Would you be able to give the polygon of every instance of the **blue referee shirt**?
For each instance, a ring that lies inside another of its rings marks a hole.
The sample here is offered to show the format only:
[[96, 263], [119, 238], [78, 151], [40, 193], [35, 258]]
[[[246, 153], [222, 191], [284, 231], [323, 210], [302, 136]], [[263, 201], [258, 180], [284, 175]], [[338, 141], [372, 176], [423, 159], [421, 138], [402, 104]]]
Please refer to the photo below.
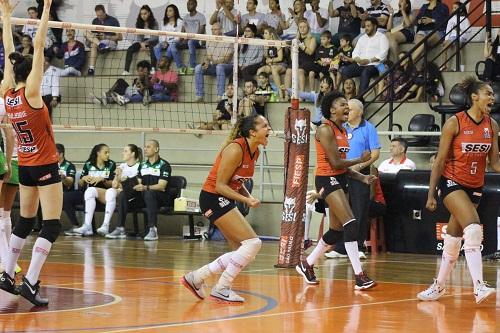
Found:
[[350, 148], [349, 152], [347, 154], [347, 159], [353, 159], [361, 157], [362, 153], [366, 150], [372, 151], [375, 149], [380, 149], [381, 147], [377, 133], [376, 128], [372, 124], [367, 121], [363, 119], [360, 123], [358, 127], [353, 128], [346, 122], [344, 126], [347, 132]]

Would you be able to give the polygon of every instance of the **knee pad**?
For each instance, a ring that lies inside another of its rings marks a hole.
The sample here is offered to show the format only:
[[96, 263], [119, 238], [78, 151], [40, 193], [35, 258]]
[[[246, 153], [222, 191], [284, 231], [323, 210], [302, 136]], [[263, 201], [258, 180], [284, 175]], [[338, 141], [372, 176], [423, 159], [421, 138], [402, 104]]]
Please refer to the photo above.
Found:
[[44, 220], [42, 226], [42, 228], [38, 236], [47, 240], [52, 243], [54, 243], [58, 237], [60, 233], [61, 229], [61, 224], [59, 220]]
[[94, 199], [98, 197], [98, 193], [96, 188], [94, 187], [88, 187], [84, 193], [84, 200], [89, 200], [93, 198], [95, 198]]
[[252, 239], [248, 239], [241, 242], [241, 246], [238, 248], [237, 252], [245, 258], [251, 261], [255, 259], [255, 257], [260, 250], [262, 243], [262, 241], [258, 238], [250, 238]]
[[461, 246], [462, 238], [458, 237], [454, 237], [450, 235], [446, 235], [444, 236], [443, 247], [443, 254], [445, 254], [455, 259], [458, 258]]
[[323, 241], [328, 245], [333, 245], [342, 238], [343, 234], [343, 231], [338, 231], [330, 228], [322, 237]]
[[357, 235], [358, 231], [357, 220], [353, 219], [343, 224], [344, 236], [344, 242], [348, 242], [357, 241]]
[[116, 201], [117, 193], [117, 192], [114, 188], [110, 188], [106, 190], [105, 194], [105, 198], [106, 202], [115, 201]]
[[20, 238], [25, 239], [31, 232], [36, 222], [36, 217], [26, 218], [21, 216], [15, 226], [14, 231], [13, 229], [13, 234]]
[[483, 237], [483, 233], [482, 229], [480, 225], [476, 223], [473, 223], [464, 228], [464, 249], [465, 251], [470, 250], [479, 250], [482, 242]]

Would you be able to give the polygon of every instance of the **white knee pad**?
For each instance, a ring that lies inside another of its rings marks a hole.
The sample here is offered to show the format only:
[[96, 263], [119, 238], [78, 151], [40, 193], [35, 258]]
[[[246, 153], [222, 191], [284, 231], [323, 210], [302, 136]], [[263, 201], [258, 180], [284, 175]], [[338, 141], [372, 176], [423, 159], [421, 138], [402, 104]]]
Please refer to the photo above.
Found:
[[255, 257], [260, 250], [262, 243], [262, 241], [258, 238], [253, 238], [242, 241], [240, 246], [237, 251], [242, 256], [248, 260], [251, 261], [255, 259]]
[[116, 189], [112, 188], [110, 188], [106, 190], [105, 194], [105, 198], [106, 202], [116, 201], [117, 193]]
[[480, 249], [483, 237], [483, 233], [482, 229], [480, 225], [476, 223], [468, 225], [465, 229], [464, 227], [464, 250], [473, 250]]
[[443, 246], [443, 254], [446, 254], [445, 253], [452, 258], [458, 258], [461, 246], [462, 238], [458, 237], [454, 237], [449, 235], [445, 235], [444, 237]]
[[88, 187], [84, 193], [84, 199], [87, 200], [94, 198], [94, 199], [98, 197], [98, 193], [96, 188], [94, 187]]

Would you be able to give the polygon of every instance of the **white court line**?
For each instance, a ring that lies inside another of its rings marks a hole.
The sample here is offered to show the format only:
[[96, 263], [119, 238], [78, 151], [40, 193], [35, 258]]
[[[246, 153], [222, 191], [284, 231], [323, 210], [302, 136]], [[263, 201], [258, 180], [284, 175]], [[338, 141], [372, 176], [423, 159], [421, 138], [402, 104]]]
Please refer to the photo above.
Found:
[[[257, 319], [266, 318], [280, 316], [292, 315], [296, 314], [323, 311], [342, 309], [351, 308], [354, 306], [361, 306], [365, 307], [368, 306], [389, 304], [413, 301], [419, 301], [415, 298], [410, 298], [408, 299], [403, 299], [377, 302], [361, 304], [354, 304], [328, 307], [311, 309], [291, 311], [257, 315], [250, 316], [244, 317], [216, 319], [208, 320], [202, 320], [195, 322], [183, 323], [171, 324], [167, 324], [155, 326], [143, 327], [144, 328], [137, 327], [128, 329], [118, 330], [113, 330], [110, 332], [125, 332], [154, 329], [170, 327], [178, 327], [192, 325], [203, 324], [246, 319], [259, 318]], [[441, 298], [469, 295], [469, 294], [462, 293], [460, 294], [455, 294], [442, 296]]]

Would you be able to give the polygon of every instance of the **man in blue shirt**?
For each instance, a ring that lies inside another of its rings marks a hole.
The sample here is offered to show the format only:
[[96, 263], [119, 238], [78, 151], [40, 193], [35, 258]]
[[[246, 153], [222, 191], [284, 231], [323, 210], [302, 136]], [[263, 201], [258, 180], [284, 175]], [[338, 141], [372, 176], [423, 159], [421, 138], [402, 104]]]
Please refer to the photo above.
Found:
[[[362, 102], [356, 99], [350, 99], [348, 102], [350, 110], [348, 120], [344, 125], [347, 131], [350, 149], [347, 155], [347, 159], [352, 159], [359, 158], [364, 151], [368, 150], [372, 153], [370, 160], [353, 166], [352, 168], [361, 173], [366, 174], [370, 174], [370, 166], [379, 158], [381, 145], [380, 145], [376, 129], [374, 126], [363, 118], [363, 106]], [[366, 259], [364, 245], [368, 232], [368, 215], [370, 200], [370, 186], [356, 180], [349, 178], [348, 186], [350, 202], [353, 213], [358, 223], [359, 228], [358, 233], [358, 243], [359, 255], [361, 259]], [[326, 258], [338, 258], [347, 257], [343, 239], [335, 244], [335, 250], [325, 254]]]
[[[90, 76], [94, 75], [96, 61], [97, 61], [98, 52], [102, 53], [116, 49], [118, 41], [124, 39], [121, 33], [106, 32], [90, 31], [86, 31], [86, 36], [87, 44], [90, 48], [88, 75]], [[120, 25], [117, 19], [107, 14], [103, 5], [100, 4], [95, 6], [96, 18], [93, 19], [92, 24], [93, 25], [112, 26], [119, 27]]]

